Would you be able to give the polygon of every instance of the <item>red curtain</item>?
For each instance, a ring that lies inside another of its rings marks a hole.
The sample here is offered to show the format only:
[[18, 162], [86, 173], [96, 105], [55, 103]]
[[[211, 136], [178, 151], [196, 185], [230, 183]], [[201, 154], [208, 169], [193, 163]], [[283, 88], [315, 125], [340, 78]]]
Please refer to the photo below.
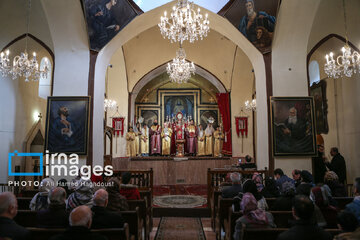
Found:
[[218, 107], [222, 118], [225, 136], [226, 141], [224, 141], [222, 152], [227, 155], [232, 155], [232, 150], [231, 129], [231, 124], [230, 103], [230, 94], [228, 93], [219, 93], [215, 96], [217, 97]]

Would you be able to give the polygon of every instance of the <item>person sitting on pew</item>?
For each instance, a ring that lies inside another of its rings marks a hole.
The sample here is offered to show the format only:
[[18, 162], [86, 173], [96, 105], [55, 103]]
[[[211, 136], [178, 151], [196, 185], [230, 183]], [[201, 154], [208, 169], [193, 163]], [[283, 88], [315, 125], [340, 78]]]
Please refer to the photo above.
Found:
[[78, 240], [82, 239], [91, 240], [106, 240], [107, 238], [101, 235], [96, 233], [92, 233], [90, 230], [92, 223], [92, 214], [91, 209], [87, 206], [83, 205], [83, 206], [76, 207], [70, 214], [69, 220], [69, 224], [70, 226], [63, 234], [57, 235], [49, 239], [52, 240]]
[[282, 186], [282, 193], [280, 197], [276, 199], [271, 209], [273, 211], [291, 211], [292, 209], [292, 205], [293, 199], [295, 195], [295, 187], [293, 183], [289, 182], [285, 182]]
[[334, 237], [334, 240], [341, 240], [350, 239], [352, 234], [359, 226], [359, 224], [354, 214], [350, 212], [346, 211], [342, 211], [338, 214], [337, 218], [338, 224], [338, 228], [343, 232]]
[[110, 211], [106, 209], [106, 208], [108, 204], [108, 195], [107, 191], [103, 189], [100, 189], [95, 192], [93, 199], [93, 205], [92, 209], [93, 215], [92, 228], [94, 229], [105, 228], [122, 228], [124, 225], [124, 220], [120, 213]]
[[326, 227], [329, 228], [336, 228], [337, 226], [337, 216], [338, 212], [337, 208], [330, 204], [330, 197], [328, 193], [325, 189], [324, 187], [315, 187], [311, 189], [310, 198], [314, 203], [320, 210], [322, 215], [323, 215], [326, 222]]
[[280, 196], [280, 192], [276, 185], [276, 181], [271, 177], [266, 177], [265, 180], [265, 186], [261, 192], [262, 195], [266, 198], [276, 198]]
[[243, 216], [237, 219], [236, 222], [234, 237], [235, 240], [240, 240], [243, 226], [245, 225], [246, 228], [272, 228], [276, 227], [272, 214], [263, 210], [259, 209], [257, 202], [253, 194], [249, 193], [245, 193], [242, 198], [240, 206], [241, 206], [241, 210], [243, 214]]
[[127, 200], [139, 200], [140, 198], [140, 194], [138, 189], [136, 185], [129, 184], [132, 177], [131, 173], [129, 172], [124, 172], [121, 177], [120, 194], [124, 196]]
[[346, 190], [345, 186], [341, 183], [340, 184], [339, 179], [336, 173], [332, 171], [329, 171], [325, 173], [324, 180], [324, 184], [326, 184], [329, 188], [331, 191], [332, 198], [333, 197], [346, 197]]
[[243, 185], [243, 192], [246, 193], [252, 193], [256, 200], [258, 205], [258, 208], [262, 210], [267, 210], [268, 208], [268, 206], [266, 200], [260, 192], [258, 192], [256, 184], [251, 180], [250, 179], [246, 181], [245, 181]]
[[292, 171], [293, 180], [295, 181], [295, 187], [297, 187], [301, 182], [301, 170], [295, 169]]
[[314, 213], [314, 205], [312, 201], [306, 196], [302, 195], [298, 195], [294, 198], [294, 202], [292, 210], [295, 221], [295, 225], [288, 230], [282, 233], [278, 236], [277, 240], [332, 240], [331, 235], [323, 230], [323, 229], [319, 227], [312, 221], [312, 217]]
[[313, 181], [314, 181], [313, 178], [312, 174], [308, 171], [306, 170], [302, 170], [300, 174], [301, 176], [301, 181], [300, 185], [297, 186], [296, 190], [296, 194], [298, 195], [302, 195], [309, 196], [310, 194], [311, 188], [314, 186]]
[[262, 175], [259, 173], [255, 172], [252, 177], [252, 179], [256, 185], [257, 187], [258, 192], [261, 192], [263, 189], [264, 188]]
[[224, 188], [222, 191], [222, 198], [232, 198], [236, 196], [241, 192], [242, 192], [241, 178], [241, 174], [237, 172], [234, 172], [230, 174], [230, 178], [232, 182], [232, 186]]
[[240, 167], [243, 169], [241, 170], [251, 169], [249, 170], [253, 169], [257, 169], [257, 168], [256, 164], [252, 162], [252, 157], [248, 155], [247, 156], [246, 154], [245, 159], [246, 162], [242, 164], [240, 164]]
[[274, 170], [274, 177], [276, 180], [276, 184], [280, 191], [281, 193], [281, 188], [283, 183], [286, 182], [291, 182], [295, 184], [295, 181], [287, 176], [288, 175], [285, 175], [282, 169], [278, 168]]
[[13, 240], [25, 240], [30, 238], [30, 234], [28, 230], [25, 228], [17, 224], [13, 220], [13, 219], [17, 214], [17, 201], [15, 195], [9, 192], [4, 192], [0, 194], [0, 238], [9, 238]]
[[353, 190], [354, 198], [353, 202], [350, 203], [346, 205], [346, 210], [351, 212], [355, 215], [359, 222], [360, 224], [360, 177], [359, 177], [355, 179], [354, 184]]
[[107, 209], [111, 211], [125, 211], [129, 210], [129, 207], [126, 198], [120, 194], [120, 182], [118, 178], [114, 177], [113, 177], [109, 179], [108, 184], [106, 188], [106, 190], [108, 193], [108, 202]]
[[82, 205], [86, 205], [90, 207], [92, 206], [93, 189], [93, 185], [91, 181], [89, 180], [85, 180], [82, 178], [76, 182], [75, 192], [71, 194], [70, 195], [67, 200], [66, 208], [69, 212], [70, 211], [75, 208]]
[[66, 190], [61, 187], [57, 187], [49, 192], [49, 208], [47, 209], [42, 210], [37, 213], [37, 221], [38, 227], [63, 228], [64, 228], [68, 226], [69, 213], [66, 210]]
[[48, 208], [48, 195], [52, 188], [53, 189], [55, 187], [55, 183], [53, 179], [51, 178], [44, 178], [41, 182], [39, 186], [39, 191], [32, 199], [30, 203], [29, 208], [33, 211], [37, 211]]

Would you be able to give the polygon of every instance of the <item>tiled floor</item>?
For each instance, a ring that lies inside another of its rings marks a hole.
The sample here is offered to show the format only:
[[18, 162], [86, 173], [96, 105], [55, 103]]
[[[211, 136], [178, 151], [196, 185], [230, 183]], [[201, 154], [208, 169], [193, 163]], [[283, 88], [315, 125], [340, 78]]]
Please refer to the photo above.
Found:
[[[216, 238], [215, 232], [212, 230], [211, 225], [211, 219], [209, 218], [203, 218], [201, 219], [202, 221], [203, 229], [207, 240], [215, 240]], [[151, 233], [150, 234], [150, 240], [154, 240], [158, 226], [160, 222], [160, 218], [154, 218], [153, 221], [153, 229]]]

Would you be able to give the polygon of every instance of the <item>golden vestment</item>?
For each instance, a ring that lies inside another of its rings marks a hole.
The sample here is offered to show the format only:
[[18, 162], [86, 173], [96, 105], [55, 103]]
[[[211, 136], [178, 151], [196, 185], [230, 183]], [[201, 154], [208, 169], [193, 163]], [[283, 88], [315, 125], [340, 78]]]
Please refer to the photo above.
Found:
[[128, 157], [132, 157], [136, 156], [136, 149], [135, 140], [136, 136], [135, 132], [128, 132], [126, 135], [126, 139], [127, 143], [126, 148], [126, 156]]
[[141, 141], [140, 142], [140, 153], [143, 154], [149, 154], [149, 132], [148, 128], [144, 128], [141, 130], [142, 134], [140, 136]]
[[138, 133], [135, 133], [135, 146], [136, 156], [138, 156], [140, 152], [140, 134], [141, 136], [140, 132], [136, 132]]
[[205, 137], [204, 130], [199, 130], [198, 137], [198, 142], [197, 140], [198, 145], [198, 149], [197, 156], [201, 156], [205, 155]]
[[162, 143], [162, 155], [170, 155], [171, 151], [171, 143], [172, 129], [170, 128], [163, 128], [161, 133]]
[[213, 155], [213, 137], [214, 129], [211, 124], [205, 130], [205, 154], [208, 155]]
[[223, 143], [224, 135], [222, 131], [216, 130], [214, 133], [214, 140], [215, 138], [214, 145], [214, 156], [218, 157], [221, 156]]

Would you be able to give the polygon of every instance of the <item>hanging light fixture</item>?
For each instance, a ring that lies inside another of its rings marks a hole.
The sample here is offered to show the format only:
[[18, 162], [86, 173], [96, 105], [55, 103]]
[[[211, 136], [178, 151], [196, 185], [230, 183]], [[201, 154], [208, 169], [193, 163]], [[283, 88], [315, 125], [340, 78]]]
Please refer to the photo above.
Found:
[[44, 67], [41, 69], [39, 69], [39, 65], [36, 58], [36, 52], [33, 52], [32, 58], [29, 59], [27, 51], [28, 44], [29, 24], [30, 20], [31, 0], [28, 1], [27, 16], [27, 30], [25, 38], [25, 51], [20, 53], [20, 55], [14, 57], [12, 68], [10, 64], [9, 54], [10, 54], [9, 50], [0, 53], [0, 71], [4, 77], [5, 76], [12, 75], [12, 79], [16, 79], [19, 77], [25, 77], [25, 82], [28, 82], [30, 79], [34, 81], [38, 81], [41, 77], [46, 78], [49, 71], [49, 64], [47, 59], [45, 59]]
[[168, 19], [166, 10], [163, 17], [162, 15], [160, 19], [161, 21], [158, 25], [162, 34], [164, 38], [168, 38], [172, 42], [178, 42], [183, 43], [183, 41], [188, 40], [192, 43], [196, 40], [206, 37], [210, 29], [209, 25], [208, 14], [205, 14], [205, 19], [200, 12], [200, 8], [197, 9], [197, 13], [194, 9], [193, 3], [186, 0], [178, 0], [177, 4], [173, 8], [169, 18]]
[[328, 77], [337, 78], [341, 76], [351, 77], [355, 73], [360, 72], [360, 54], [356, 51], [352, 52], [352, 50], [348, 43], [347, 27], [346, 18], [345, 0], [343, 0], [344, 19], [345, 35], [346, 42], [344, 47], [341, 50], [343, 55], [338, 56], [335, 61], [333, 52], [331, 52], [325, 56], [326, 62], [324, 66], [324, 70]]
[[109, 99], [107, 98], [108, 88], [108, 69], [111, 68], [112, 68], [112, 64], [109, 64], [107, 67], [106, 71], [105, 88], [105, 92], [104, 107], [104, 111], [107, 112], [109, 110], [113, 110], [117, 109], [117, 102], [115, 100]]
[[195, 66], [193, 62], [189, 63], [186, 59], [186, 54], [180, 43], [180, 48], [178, 49], [176, 53], [176, 57], [172, 60], [172, 62], [168, 64], [166, 69], [171, 81], [173, 82], [180, 83], [186, 83], [190, 78], [193, 73], [194, 76], [195, 72]]
[[249, 111], [256, 111], [256, 99], [254, 99], [250, 102], [249, 100], [245, 101], [245, 109]]

